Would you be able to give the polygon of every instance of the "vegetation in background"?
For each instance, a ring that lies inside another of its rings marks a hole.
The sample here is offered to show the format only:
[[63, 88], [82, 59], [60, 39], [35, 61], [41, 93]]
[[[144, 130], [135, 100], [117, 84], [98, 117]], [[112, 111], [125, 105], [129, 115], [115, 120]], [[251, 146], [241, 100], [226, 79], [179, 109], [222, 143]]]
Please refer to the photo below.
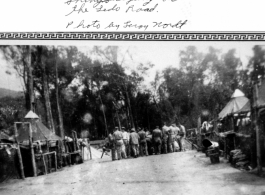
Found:
[[[205, 109], [209, 110], [212, 118], [216, 117], [221, 110], [229, 100], [234, 90], [238, 88], [244, 92], [247, 97], [251, 97], [251, 83], [264, 75], [264, 50], [258, 46], [254, 47], [255, 54], [250, 60], [247, 68], [242, 67], [241, 60], [235, 55], [236, 51], [232, 49], [224, 53], [210, 46], [208, 53], [202, 53], [194, 46], [185, 47], [179, 54], [180, 59], [178, 67], [165, 67], [163, 71], [157, 73], [149, 88], [143, 87], [145, 77], [154, 65], [150, 63], [141, 64], [134, 70], [127, 71], [123, 66], [123, 61], [117, 63], [117, 54], [120, 48], [110, 46], [105, 48], [95, 47], [90, 54], [83, 53], [76, 46], [1, 46], [0, 50], [4, 55], [5, 59], [17, 72], [22, 79], [24, 86], [24, 98], [0, 98], [0, 129], [7, 129], [13, 125], [14, 121], [22, 121], [25, 113], [31, 109], [39, 115], [44, 124], [57, 134], [61, 136], [70, 135], [72, 129], [79, 133], [83, 130], [89, 130], [91, 137], [98, 138], [105, 136], [115, 126], [124, 126], [128, 128], [136, 127], [144, 127], [151, 130], [157, 125], [161, 126], [164, 121], [173, 122], [177, 120], [188, 128], [196, 127], [198, 115]], [[96, 60], [92, 58], [92, 54], [100, 57]]]

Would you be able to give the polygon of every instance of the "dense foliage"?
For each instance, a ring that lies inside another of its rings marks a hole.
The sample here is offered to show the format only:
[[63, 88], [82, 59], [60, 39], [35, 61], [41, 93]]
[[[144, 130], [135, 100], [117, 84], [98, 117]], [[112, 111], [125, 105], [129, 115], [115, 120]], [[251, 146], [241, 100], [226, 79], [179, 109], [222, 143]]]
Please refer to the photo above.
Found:
[[[22, 78], [25, 89], [25, 99], [2, 98], [0, 102], [0, 130], [10, 127], [15, 120], [23, 120], [23, 115], [14, 113], [24, 113], [28, 110], [33, 109], [50, 129], [54, 129], [57, 135], [70, 134], [71, 130], [75, 130], [79, 133], [83, 130], [89, 130], [91, 135], [96, 138], [104, 136], [115, 126], [136, 127], [144, 127], [152, 130], [157, 125], [161, 125], [165, 122], [172, 122], [177, 120], [188, 128], [196, 127], [198, 118], [202, 110], [208, 110], [212, 119], [215, 118], [228, 101], [236, 88], [241, 89], [247, 96], [251, 96], [251, 79], [254, 80], [263, 75], [264, 52], [261, 47], [256, 46], [254, 50], [255, 54], [250, 60], [247, 68], [242, 67], [241, 60], [235, 55], [236, 51], [232, 49], [224, 53], [210, 46], [208, 53], [202, 53], [192, 45], [179, 52], [179, 67], [165, 67], [163, 71], [157, 73], [149, 88], [143, 88], [144, 78], [149, 70], [153, 68], [154, 64], [141, 64], [134, 70], [126, 71], [122, 65], [117, 62], [117, 47], [108, 47], [104, 49], [95, 46], [91, 56], [80, 51], [77, 47], [69, 46], [62, 46], [58, 47], [48, 46], [2, 46], [1, 50], [7, 60]], [[94, 60], [92, 54], [106, 57], [106, 61]]]

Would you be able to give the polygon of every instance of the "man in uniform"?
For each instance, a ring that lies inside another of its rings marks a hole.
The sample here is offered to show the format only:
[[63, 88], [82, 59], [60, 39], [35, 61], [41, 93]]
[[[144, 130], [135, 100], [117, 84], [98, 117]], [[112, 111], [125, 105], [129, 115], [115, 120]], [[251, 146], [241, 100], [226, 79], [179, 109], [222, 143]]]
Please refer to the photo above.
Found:
[[180, 129], [177, 127], [175, 123], [174, 122], [171, 126], [171, 130], [172, 128], [174, 142], [173, 143], [173, 152], [177, 152], [180, 146], [179, 145], [179, 141], [178, 143], [179, 137], [179, 133]]
[[161, 154], [161, 150], [162, 138], [162, 132], [159, 128], [157, 125], [155, 130], [153, 130], [152, 135], [152, 137], [154, 145], [155, 150], [155, 154]]
[[168, 132], [169, 128], [166, 124], [166, 122], [165, 122], [163, 127], [162, 128], [162, 150], [164, 154], [167, 154], [168, 149], [167, 151], [168, 143], [167, 145], [168, 141]]
[[173, 129], [173, 125], [172, 123], [168, 130], [168, 149], [170, 153], [174, 152], [175, 147], [174, 146], [174, 134]]
[[138, 134], [140, 138], [140, 156], [143, 156], [145, 152], [146, 157], [147, 156], [148, 156], [147, 144], [146, 139], [146, 133], [143, 129], [140, 129], [139, 133], [138, 131]]
[[184, 139], [186, 136], [186, 131], [184, 126], [179, 123], [178, 126], [180, 130], [178, 134], [178, 139], [177, 139], [180, 149], [180, 151], [185, 151], [185, 144], [183, 143], [184, 141], [183, 137]]
[[116, 155], [115, 140], [112, 132], [110, 132], [108, 136], [109, 146], [109, 147], [111, 151], [111, 155], [112, 161], [115, 161], [116, 159]]
[[135, 128], [132, 128], [130, 135], [130, 142], [131, 148], [133, 152], [134, 158], [137, 158], [139, 154], [139, 138], [140, 138], [138, 134], [138, 133], [135, 132]]
[[126, 158], [126, 154], [125, 153], [122, 149], [123, 145], [123, 137], [122, 132], [118, 130], [118, 127], [115, 127], [115, 130], [113, 134], [115, 141], [115, 148], [116, 146], [118, 160], [120, 160], [122, 157], [123, 154], [124, 158]]
[[152, 140], [152, 135], [148, 129], [146, 132], [146, 140], [147, 144], [148, 154], [151, 155], [155, 152], [154, 151]]
[[124, 127], [122, 127], [122, 130], [123, 140], [125, 148], [125, 152], [128, 158], [129, 156], [130, 158], [130, 149], [129, 140], [130, 136], [129, 138], [129, 133], [126, 131]]

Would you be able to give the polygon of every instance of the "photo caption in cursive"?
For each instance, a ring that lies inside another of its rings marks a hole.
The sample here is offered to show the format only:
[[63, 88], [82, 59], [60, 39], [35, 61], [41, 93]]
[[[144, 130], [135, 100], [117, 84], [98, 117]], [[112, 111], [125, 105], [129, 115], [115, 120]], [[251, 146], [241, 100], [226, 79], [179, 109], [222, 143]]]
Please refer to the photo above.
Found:
[[[124, 18], [124, 21], [120, 22], [115, 21], [109, 21], [110, 18], [109, 15], [113, 16], [112, 12], [113, 13], [120, 13], [121, 15], [128, 14], [132, 14], [141, 13], [146, 14], [146, 18], [152, 18], [153, 14], [158, 13], [160, 5], [166, 3], [176, 3], [183, 0], [67, 0], [63, 3], [67, 6], [67, 12], [65, 15], [68, 21], [66, 25], [66, 29], [90, 29], [123, 30], [129, 29], [133, 30], [135, 29], [142, 30], [147, 30], [152, 27], [152, 28], [165, 29], [180, 29], [187, 24], [187, 19], [181, 20], [177, 19], [174, 21], [170, 20], [170, 22], [163, 21], [142, 21], [143, 25], [136, 21], [135, 22]], [[104, 13], [107, 19], [98, 18], [100, 13]], [[163, 6], [164, 10], [166, 9], [164, 4]]]

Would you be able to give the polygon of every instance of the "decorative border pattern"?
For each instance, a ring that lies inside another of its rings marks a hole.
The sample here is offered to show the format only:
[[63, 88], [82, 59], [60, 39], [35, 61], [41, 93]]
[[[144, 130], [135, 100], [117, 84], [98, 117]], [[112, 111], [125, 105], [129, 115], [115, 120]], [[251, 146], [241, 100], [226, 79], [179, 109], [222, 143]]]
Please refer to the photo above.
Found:
[[147, 41], [265, 41], [265, 33], [147, 33], [125, 32], [65, 32], [0, 32], [0, 40], [103, 40], [128, 41], [132, 40]]

